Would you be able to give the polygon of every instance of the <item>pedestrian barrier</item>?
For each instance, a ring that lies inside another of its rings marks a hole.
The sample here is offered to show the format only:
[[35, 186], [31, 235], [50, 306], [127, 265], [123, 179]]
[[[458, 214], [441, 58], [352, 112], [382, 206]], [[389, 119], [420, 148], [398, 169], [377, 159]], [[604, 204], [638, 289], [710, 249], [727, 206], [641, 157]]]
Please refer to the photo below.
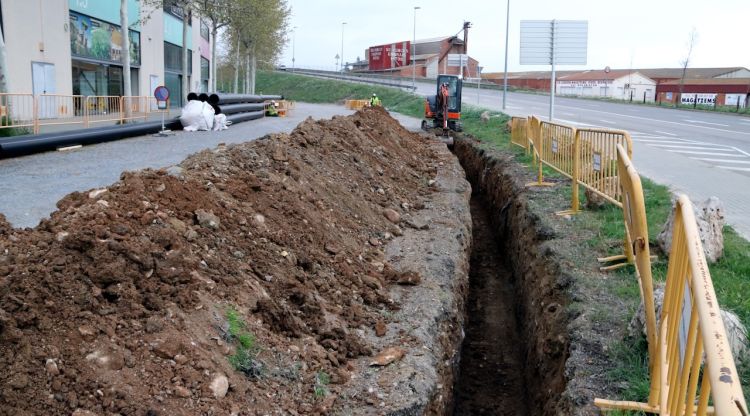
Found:
[[537, 167], [538, 171], [537, 176], [537, 181], [526, 184], [527, 187], [540, 186], [553, 186], [554, 184], [544, 181], [543, 174], [542, 152], [541, 129], [540, 120], [535, 116], [529, 116], [527, 124], [528, 139], [532, 150], [533, 162]]
[[[702, 415], [711, 414], [733, 416], [749, 415], [722, 319], [708, 267], [706, 263], [691, 203], [685, 195], [680, 195], [677, 203], [661, 319], [657, 334], [655, 318], [647, 318], [651, 388], [648, 403], [595, 399], [594, 405], [602, 409], [639, 411], [664, 415]], [[637, 271], [640, 275], [641, 292], [647, 308], [654, 295], [649, 295], [647, 278], [650, 273], [650, 261], [648, 256], [642, 191], [637, 175], [625, 155], [626, 151], [620, 145], [619, 162], [624, 193], [624, 208], [627, 228], [633, 245]]]
[[354, 111], [360, 110], [368, 105], [369, 105], [369, 100], [346, 100], [345, 104], [346, 108], [352, 110], [356, 110]]
[[86, 114], [83, 96], [79, 95], [43, 94], [36, 96], [38, 116], [34, 128], [34, 133], [38, 134], [42, 126], [61, 125], [86, 125]]
[[579, 184], [617, 206], [622, 208], [620, 187], [617, 172], [617, 162], [616, 145], [624, 145], [628, 152], [628, 156], [632, 158], [632, 142], [629, 134], [625, 131], [602, 129], [577, 129], [575, 135], [573, 150], [573, 169], [571, 177], [572, 181], [572, 193], [571, 210], [562, 211], [560, 214], [575, 214], [580, 211], [579, 202]]
[[35, 97], [31, 94], [0, 93], [0, 132], [7, 129], [20, 129], [33, 131], [35, 127], [37, 108]]
[[541, 158], [543, 163], [567, 177], [572, 179], [575, 161], [574, 155], [576, 154], [574, 147], [575, 143], [576, 128], [560, 124], [544, 121], [540, 122]]
[[517, 117], [511, 117], [511, 143], [512, 143], [525, 149], [528, 155], [529, 147], [529, 143], [527, 127], [528, 126], [528, 122], [527, 118]]
[[288, 111], [294, 108], [295, 106], [295, 102], [293, 101], [282, 100], [277, 102], [278, 104], [277, 110], [279, 117], [284, 117], [287, 115]]
[[122, 112], [123, 108], [122, 96], [87, 96], [85, 99], [85, 108], [87, 113], [86, 122], [87, 127], [92, 124], [106, 122], [113, 123], [122, 123], [124, 116]]

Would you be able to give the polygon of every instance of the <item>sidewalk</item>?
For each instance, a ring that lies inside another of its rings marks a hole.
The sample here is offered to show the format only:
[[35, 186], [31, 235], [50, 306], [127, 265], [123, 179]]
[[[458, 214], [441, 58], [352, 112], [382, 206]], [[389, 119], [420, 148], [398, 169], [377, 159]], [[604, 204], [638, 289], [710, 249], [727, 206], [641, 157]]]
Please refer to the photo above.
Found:
[[14, 227], [33, 227], [55, 210], [57, 201], [71, 192], [107, 186], [117, 181], [123, 171], [165, 167], [179, 163], [189, 155], [207, 148], [212, 148], [221, 143], [238, 143], [253, 140], [271, 133], [289, 132], [308, 116], [317, 119], [354, 113], [341, 106], [297, 103], [297, 107], [285, 118], [265, 118], [235, 125], [224, 131], [216, 132], [178, 132], [173, 136], [164, 138], [160, 137], [145, 136], [88, 146], [70, 152], [49, 152], [0, 161], [0, 211]]

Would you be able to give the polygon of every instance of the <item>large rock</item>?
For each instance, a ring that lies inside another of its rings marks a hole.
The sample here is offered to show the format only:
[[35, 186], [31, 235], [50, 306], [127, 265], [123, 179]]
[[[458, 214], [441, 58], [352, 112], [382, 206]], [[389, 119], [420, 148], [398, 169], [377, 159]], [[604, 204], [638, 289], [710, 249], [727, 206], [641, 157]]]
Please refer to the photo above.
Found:
[[[738, 361], [746, 359], [749, 351], [747, 331], [737, 315], [732, 312], [721, 309], [721, 314], [731, 351], [736, 361]], [[630, 337], [646, 336], [645, 311], [643, 302], [641, 301], [640, 305], [632, 319], [629, 326], [628, 330]], [[664, 283], [659, 282], [654, 285], [654, 291], [655, 311], [657, 319], [657, 329], [659, 324], [661, 314], [664, 295]]]
[[[722, 202], [717, 197], [712, 197], [700, 203], [693, 203], [693, 207], [701, 241], [706, 259], [710, 263], [714, 263], [723, 256], [723, 250], [724, 246], [723, 237], [723, 228], [725, 224], [724, 209]], [[657, 243], [668, 257], [671, 249], [672, 236], [672, 232], [676, 202], [676, 197], [673, 197], [673, 209], [662, 231], [657, 237]]]
[[[585, 205], [587, 209], [594, 210], [603, 209], [606, 205], [611, 203], [609, 201], [599, 194], [585, 187], [583, 187], [586, 199], [586, 203]], [[605, 190], [613, 190], [620, 185], [619, 184], [616, 177], [605, 177], [591, 185], [599, 189], [601, 185]]]

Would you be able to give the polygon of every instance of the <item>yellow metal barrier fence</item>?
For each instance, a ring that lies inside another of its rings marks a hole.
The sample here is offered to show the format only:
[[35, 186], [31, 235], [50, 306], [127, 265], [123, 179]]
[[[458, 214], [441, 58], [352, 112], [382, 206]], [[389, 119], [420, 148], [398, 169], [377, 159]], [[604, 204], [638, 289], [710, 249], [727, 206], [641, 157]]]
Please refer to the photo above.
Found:
[[528, 154], [529, 148], [529, 143], [527, 127], [528, 123], [527, 118], [515, 117], [511, 117], [511, 143], [515, 145], [519, 146], [525, 149]]
[[86, 120], [87, 127], [94, 123], [108, 122], [113, 123], [122, 123], [124, 115], [122, 111], [124, 109], [123, 104], [122, 96], [88, 96], [85, 98]]
[[82, 126], [86, 126], [86, 114], [84, 104], [84, 97], [79, 95], [44, 94], [36, 96], [38, 112], [38, 118], [35, 124], [34, 134], [39, 134], [42, 126], [59, 125], [74, 125], [79, 124]]
[[537, 175], [537, 181], [526, 184], [527, 187], [538, 186], [553, 186], [553, 184], [544, 181], [542, 155], [541, 127], [540, 120], [535, 116], [529, 116], [527, 124], [528, 140], [532, 149], [533, 163], [537, 165], [538, 172]]
[[[575, 138], [578, 142], [579, 158], [577, 182], [617, 206], [622, 207], [621, 198], [621, 189], [619, 181], [617, 163], [617, 146], [623, 146], [627, 152], [628, 159], [632, 159], [632, 142], [629, 134], [625, 131], [598, 129], [577, 129]], [[574, 209], [578, 208], [578, 199], [573, 201]]]
[[360, 110], [368, 105], [370, 101], [368, 100], [346, 100], [345, 105], [347, 109], [354, 110]]
[[573, 176], [575, 160], [575, 142], [576, 128], [560, 124], [543, 121], [540, 124], [540, 133], [541, 143], [540, 152], [542, 162], [569, 178]]
[[[676, 209], [664, 300], [658, 335], [652, 320], [647, 317], [651, 390], [648, 403], [595, 399], [595, 405], [603, 409], [617, 409], [648, 412], [663, 415], [702, 415], [711, 414], [731, 416], [748, 415], [747, 407], [708, 268], [704, 255], [691, 203], [685, 195], [679, 195]], [[625, 210], [634, 227], [626, 220], [634, 244], [637, 269], [641, 274], [641, 287], [646, 306], [653, 295], [648, 294], [645, 272], [650, 266], [647, 250], [638, 251], [638, 234], [643, 234], [644, 230], [637, 231], [645, 225], [645, 209], [639, 209], [642, 195], [636, 196], [638, 185], [626, 190]], [[621, 150], [620, 155], [623, 162], [620, 166], [634, 185], [637, 175]], [[623, 187], [628, 187], [626, 176], [622, 174]]]
[[19, 128], [32, 131], [35, 131], [35, 127], [37, 118], [37, 104], [33, 94], [20, 94], [2, 93], [0, 96], [0, 130], [5, 129], [14, 129]]

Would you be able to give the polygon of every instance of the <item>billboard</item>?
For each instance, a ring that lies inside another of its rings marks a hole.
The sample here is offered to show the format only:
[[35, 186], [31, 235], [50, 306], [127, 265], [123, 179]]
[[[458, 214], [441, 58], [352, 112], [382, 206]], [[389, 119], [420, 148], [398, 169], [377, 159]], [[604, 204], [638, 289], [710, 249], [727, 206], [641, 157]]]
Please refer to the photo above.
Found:
[[[122, 46], [122, 32], [119, 26], [113, 25], [103, 21], [73, 12], [69, 13], [71, 51], [73, 56], [93, 59], [110, 62], [121, 62]], [[129, 30], [131, 64], [140, 65], [140, 35], [137, 31]]]
[[552, 50], [554, 41], [555, 64], [562, 65], [585, 65], [587, 60], [587, 45], [588, 21], [546, 20], [523, 20], [521, 24], [521, 32], [520, 65], [552, 65]]
[[411, 60], [411, 43], [408, 41], [396, 43], [369, 47], [368, 52], [369, 70], [382, 70], [401, 67], [409, 65]]

